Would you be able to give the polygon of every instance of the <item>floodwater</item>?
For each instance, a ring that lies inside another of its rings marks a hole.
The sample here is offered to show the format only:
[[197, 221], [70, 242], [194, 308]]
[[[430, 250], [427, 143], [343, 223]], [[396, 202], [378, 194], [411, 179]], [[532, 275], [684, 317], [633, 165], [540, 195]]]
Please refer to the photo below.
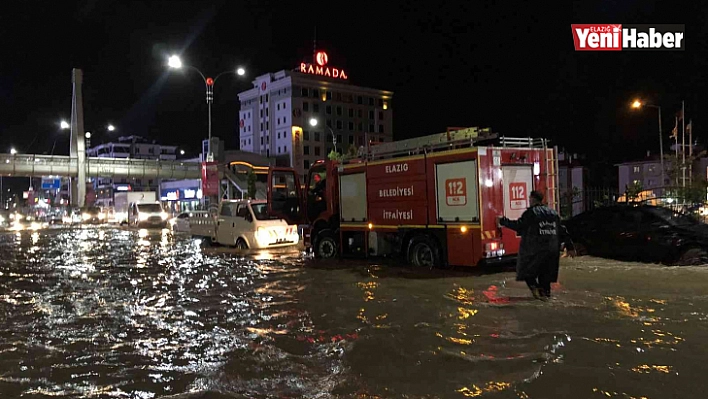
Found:
[[708, 358], [708, 267], [670, 267], [616, 262], [587, 257], [563, 260], [560, 281], [551, 302], [536, 301], [508, 269], [483, 272], [420, 271], [401, 266], [360, 261], [325, 262], [303, 259], [297, 251], [243, 254], [223, 248], [202, 248], [197, 240], [163, 231], [129, 230], [102, 227], [0, 233], [0, 398], [160, 398], [447, 398], [482, 397], [505, 398], [698, 398], [706, 392], [705, 363]]

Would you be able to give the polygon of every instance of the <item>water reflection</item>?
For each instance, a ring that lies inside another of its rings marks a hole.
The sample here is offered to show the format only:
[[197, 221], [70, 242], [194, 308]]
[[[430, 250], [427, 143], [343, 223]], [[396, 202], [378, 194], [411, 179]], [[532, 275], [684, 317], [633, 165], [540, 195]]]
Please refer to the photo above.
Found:
[[[636, 287], [612, 286], [607, 293], [596, 293], [612, 279], [593, 268], [563, 269], [563, 285], [556, 300], [547, 303], [532, 300], [522, 283], [514, 285], [512, 273], [468, 274], [438, 274], [379, 264], [306, 261], [296, 254], [274, 251], [239, 252], [226, 248], [205, 248], [201, 242], [163, 230], [98, 228], [26, 230], [0, 234], [0, 364], [0, 392], [8, 397], [32, 396], [153, 398], [200, 390], [204, 397], [369, 397], [392, 398], [494, 397], [527, 398], [607, 397], [630, 398], [689, 397], [703, 386], [702, 363], [708, 354], [702, 339], [708, 329], [708, 301], [699, 285], [694, 289], [681, 286], [680, 294], [660, 293], [660, 289], [638, 294]], [[677, 279], [689, 269], [690, 281], [708, 282], [708, 273], [685, 268], [672, 272]], [[668, 278], [651, 277], [667, 286]], [[589, 284], [594, 290], [577, 288], [578, 284]]]

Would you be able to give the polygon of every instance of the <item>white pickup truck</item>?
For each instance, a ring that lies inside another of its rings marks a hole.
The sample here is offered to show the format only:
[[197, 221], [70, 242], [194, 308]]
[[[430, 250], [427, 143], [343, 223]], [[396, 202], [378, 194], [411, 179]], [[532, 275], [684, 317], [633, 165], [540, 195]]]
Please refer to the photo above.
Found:
[[288, 225], [286, 221], [269, 215], [267, 209], [267, 200], [224, 200], [219, 205], [217, 214], [213, 216], [206, 213], [199, 213], [190, 218], [190, 228], [192, 236], [203, 237], [221, 245], [234, 246], [240, 249], [259, 249], [283, 247], [295, 245], [300, 241], [296, 225]]

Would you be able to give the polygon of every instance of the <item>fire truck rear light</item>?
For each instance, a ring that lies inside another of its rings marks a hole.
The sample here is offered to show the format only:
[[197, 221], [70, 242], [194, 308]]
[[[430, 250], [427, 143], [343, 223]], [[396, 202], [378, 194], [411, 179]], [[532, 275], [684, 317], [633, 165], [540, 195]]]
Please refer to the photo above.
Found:
[[485, 251], [487, 252], [491, 252], [495, 251], [499, 248], [499, 244], [500, 243], [496, 242], [485, 243]]

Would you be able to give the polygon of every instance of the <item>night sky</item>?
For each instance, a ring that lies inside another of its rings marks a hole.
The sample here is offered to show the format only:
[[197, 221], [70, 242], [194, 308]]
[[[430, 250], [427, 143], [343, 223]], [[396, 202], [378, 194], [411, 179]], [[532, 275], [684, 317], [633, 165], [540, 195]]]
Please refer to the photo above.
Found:
[[[546, 137], [573, 152], [585, 153], [601, 176], [613, 162], [641, 157], [647, 150], [658, 151], [657, 118], [655, 109], [629, 110], [630, 99], [639, 96], [662, 106], [666, 138], [683, 99], [699, 140], [708, 139], [706, 86], [708, 79], [708, 6], [693, 2], [632, 0], [596, 2], [589, 1], [527, 2], [495, 1], [436, 2], [426, 1], [220, 1], [74, 1], [21, 1], [5, 4], [0, 14], [0, 131], [3, 153], [13, 146], [21, 152], [48, 153], [56, 139], [55, 154], [68, 154], [68, 132], [59, 130], [58, 121], [71, 115], [71, 68], [84, 70], [85, 129], [94, 133], [93, 143], [135, 133], [166, 144], [178, 145], [195, 155], [207, 133], [207, 113], [203, 83], [197, 73], [167, 71], [166, 60], [171, 53], [181, 54], [183, 61], [212, 76], [241, 64], [248, 69], [248, 79], [224, 75], [214, 87], [213, 134], [226, 140], [228, 148], [237, 146], [238, 92], [250, 88], [252, 77], [293, 67], [311, 56], [316, 25], [318, 47], [328, 52], [331, 65], [345, 68], [352, 84], [394, 91], [394, 139], [400, 139], [445, 131], [448, 126], [487, 126], [504, 135]], [[677, 23], [686, 25], [686, 52], [574, 52], [570, 23]], [[111, 134], [104, 129], [109, 121], [119, 129]]]

